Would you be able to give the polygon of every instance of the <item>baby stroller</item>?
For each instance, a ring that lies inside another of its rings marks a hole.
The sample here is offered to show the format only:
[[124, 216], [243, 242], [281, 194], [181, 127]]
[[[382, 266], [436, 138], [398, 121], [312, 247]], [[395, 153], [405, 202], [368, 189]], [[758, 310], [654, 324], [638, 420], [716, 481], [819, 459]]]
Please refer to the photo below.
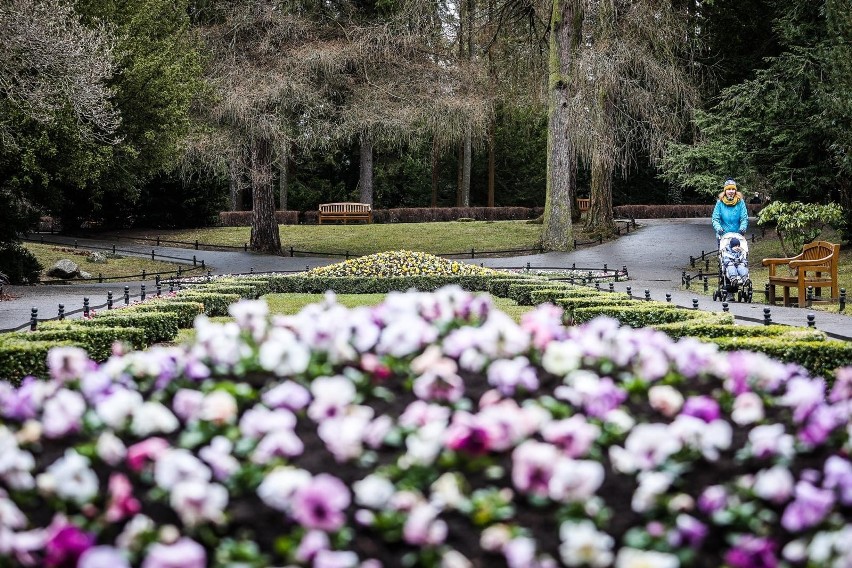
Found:
[[753, 289], [751, 280], [747, 271], [746, 276], [733, 279], [727, 275], [723, 262], [722, 252], [728, 245], [732, 238], [737, 238], [746, 260], [748, 256], [748, 241], [744, 236], [738, 233], [725, 233], [720, 239], [719, 243], [718, 258], [718, 289], [714, 292], [713, 297], [714, 301], [718, 300], [725, 301], [727, 297], [735, 298], [737, 302], [752, 302], [753, 296]]

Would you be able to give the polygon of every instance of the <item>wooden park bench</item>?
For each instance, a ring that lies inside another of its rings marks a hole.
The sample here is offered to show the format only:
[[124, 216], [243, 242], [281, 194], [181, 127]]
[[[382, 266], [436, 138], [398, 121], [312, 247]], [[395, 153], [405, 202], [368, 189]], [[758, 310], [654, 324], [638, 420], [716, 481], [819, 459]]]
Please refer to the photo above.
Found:
[[324, 221], [343, 221], [344, 224], [351, 220], [356, 221], [365, 221], [372, 224], [372, 209], [370, 204], [349, 202], [343, 202], [341, 203], [319, 204], [319, 212], [318, 223], [322, 225]]
[[[812, 287], [814, 291], [813, 301], [821, 301], [826, 302], [839, 299], [838, 274], [838, 268], [840, 245], [822, 241], [816, 241], [804, 245], [801, 254], [791, 258], [771, 258], [763, 259], [762, 264], [769, 267], [768, 304], [775, 305], [775, 286], [782, 286], [784, 306], [791, 306], [790, 288], [796, 288], [798, 294], [796, 301], [799, 307], [805, 307], [806, 291], [808, 287]], [[823, 298], [821, 288], [831, 288], [831, 293], [828, 299]], [[786, 273], [779, 273], [778, 268], [782, 266], [788, 266], [790, 270]]]
[[577, 201], [578, 209], [581, 213], [589, 210], [590, 208], [591, 198], [578, 198]]

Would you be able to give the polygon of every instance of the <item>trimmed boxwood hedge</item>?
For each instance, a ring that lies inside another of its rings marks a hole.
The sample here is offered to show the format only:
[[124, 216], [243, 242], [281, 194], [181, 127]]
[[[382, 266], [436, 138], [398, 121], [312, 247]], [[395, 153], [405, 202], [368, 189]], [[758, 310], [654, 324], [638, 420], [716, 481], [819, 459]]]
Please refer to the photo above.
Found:
[[240, 295], [228, 293], [220, 293], [197, 291], [191, 289], [180, 291], [176, 297], [177, 301], [200, 302], [204, 307], [204, 314], [211, 317], [218, 316], [228, 316], [227, 310], [229, 305], [240, 300]]
[[560, 282], [546, 281], [540, 282], [517, 282], [510, 285], [507, 291], [507, 297], [520, 305], [531, 306], [543, 302], [535, 302], [533, 298], [533, 293], [542, 290], [550, 290], [558, 293], [559, 291], [566, 292], [570, 292], [577, 289], [576, 285]]
[[14, 386], [18, 386], [24, 377], [30, 375], [46, 379], [48, 375], [46, 360], [47, 354], [51, 348], [59, 346], [70, 345], [72, 342], [62, 341], [28, 341], [16, 338], [10, 334], [0, 338], [0, 380], [7, 380]]
[[18, 334], [25, 340], [32, 341], [67, 341], [86, 350], [91, 358], [97, 361], [105, 361], [112, 353], [112, 346], [115, 341], [120, 341], [125, 343], [135, 350], [143, 349], [149, 345], [146, 331], [138, 327], [116, 325], [112, 326], [89, 325], [83, 320], [74, 320], [59, 322], [45, 322], [39, 325], [38, 331]]
[[604, 297], [621, 297], [628, 298], [627, 294], [612, 292], [613, 293], [599, 291], [585, 286], [576, 286], [565, 288], [554, 288], [550, 287], [532, 290], [530, 294], [532, 305], [537, 305], [543, 303], [549, 303], [556, 304], [558, 299], [563, 298], [585, 297], [589, 298]]
[[793, 340], [825, 340], [827, 337], [825, 333], [816, 329], [801, 327], [793, 327], [779, 324], [750, 326], [746, 325], [736, 325], [716, 324], [708, 320], [700, 319], [656, 325], [655, 328], [665, 333], [674, 339], [690, 336], [707, 338], [724, 337], [773, 337], [784, 336]]
[[124, 311], [147, 312], [165, 312], [175, 314], [178, 318], [178, 327], [184, 329], [192, 327], [195, 317], [203, 313], [205, 307], [203, 303], [195, 301], [182, 301], [178, 299], [157, 299], [134, 305], [121, 309]]
[[600, 316], [607, 316], [617, 319], [623, 324], [636, 328], [674, 322], [701, 319], [712, 319], [719, 323], [725, 322], [734, 323], [733, 315], [672, 307], [668, 304], [661, 304], [657, 302], [634, 301], [631, 305], [600, 305], [584, 307], [577, 307], [573, 309], [573, 318], [575, 323], [583, 323]]
[[112, 327], [134, 327], [142, 329], [145, 333], [145, 340], [148, 345], [155, 343], [172, 341], [178, 335], [178, 317], [175, 313], [159, 312], [138, 312], [123, 310], [113, 310], [99, 313], [89, 320], [82, 320], [85, 325]]
[[806, 368], [812, 373], [831, 379], [836, 368], [852, 365], [852, 343], [844, 341], [830, 339], [814, 341], [806, 340], [794, 341], [785, 335], [776, 337], [698, 337], [703, 341], [715, 343], [720, 349], [728, 351], [745, 350], [760, 352], [784, 362], [796, 363]]
[[243, 284], [223, 283], [207, 283], [189, 286], [185, 290], [207, 293], [237, 294], [241, 299], [255, 299], [261, 296], [257, 292], [260, 287], [250, 283]]

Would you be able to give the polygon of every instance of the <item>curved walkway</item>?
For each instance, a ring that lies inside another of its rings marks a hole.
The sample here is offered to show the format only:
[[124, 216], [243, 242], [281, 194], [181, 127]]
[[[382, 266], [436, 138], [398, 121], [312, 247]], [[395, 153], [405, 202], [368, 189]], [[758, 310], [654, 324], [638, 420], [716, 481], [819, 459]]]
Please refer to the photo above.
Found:
[[[491, 267], [522, 266], [529, 262], [531, 267], [602, 267], [605, 263], [611, 268], [628, 267], [630, 281], [615, 283], [615, 290], [624, 291], [630, 285], [633, 296], [642, 297], [647, 288], [653, 300], [665, 300], [665, 295], [670, 293], [673, 304], [692, 308], [694, 299], [698, 299], [700, 310], [722, 311], [721, 303], [712, 301], [711, 297], [681, 289], [681, 272], [688, 267], [689, 258], [716, 247], [715, 238], [706, 219], [687, 219], [639, 220], [640, 228], [613, 241], [567, 253], [554, 252], [508, 258], [484, 258], [473, 261]], [[131, 294], [138, 295], [140, 282], [85, 285], [7, 286], [6, 291], [20, 297], [13, 300], [0, 302], [0, 329], [14, 327], [28, 321], [32, 307], [38, 308], [39, 318], [56, 316], [59, 303], [64, 303], [66, 312], [81, 308], [84, 296], [89, 297], [91, 306], [106, 303], [107, 291], [112, 291], [118, 302], [126, 284], [131, 285]], [[217, 274], [280, 271], [297, 271], [338, 262], [340, 258], [300, 257], [281, 257], [242, 252], [197, 251], [190, 249], [160, 248], [157, 252], [190, 258], [195, 255]], [[807, 313], [815, 314], [816, 327], [836, 337], [852, 340], [852, 316], [826, 312], [775, 306], [770, 311], [772, 322], [803, 326], [807, 324]], [[741, 324], [763, 323], [765, 305], [758, 303], [733, 303], [728, 307]], [[121, 249], [138, 251], [139, 256], [150, 256], [151, 246], [122, 243]], [[88, 244], [104, 246], [102, 242], [77, 239], [81, 246]], [[66, 244], [74, 240], [53, 236], [51, 241]], [[152, 280], [146, 284], [148, 294], [155, 292]], [[711, 259], [711, 272], [716, 269]]]

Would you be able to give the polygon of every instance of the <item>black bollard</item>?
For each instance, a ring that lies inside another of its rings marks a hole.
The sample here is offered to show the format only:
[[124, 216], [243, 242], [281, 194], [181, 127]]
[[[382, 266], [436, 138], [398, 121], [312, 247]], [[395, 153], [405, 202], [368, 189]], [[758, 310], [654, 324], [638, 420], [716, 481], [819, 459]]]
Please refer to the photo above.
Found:
[[152, 261], [155, 260], [155, 251], [153, 248], [151, 252], [151, 257]]
[[609, 292], [614, 292], [614, 283], [612, 282], [610, 282], [608, 286], [609, 288]]
[[141, 274], [141, 278], [144, 282], [146, 280], [146, 276], [147, 276], [146, 270], [143, 269]]
[[768, 303], [769, 300], [769, 297], [770, 285], [771, 284], [767, 283], [764, 286], [764, 291], [765, 299]]
[[254, 268], [252, 267], [250, 267], [250, 274], [253, 274], [254, 272]]
[[141, 291], [140, 295], [141, 301], [143, 301], [144, 302], [146, 298], [146, 288], [145, 284], [142, 284], [141, 287]]
[[628, 296], [632, 298], [632, 291], [630, 286], [627, 286], [626, 288], [626, 292]]
[[193, 260], [193, 265], [194, 267], [197, 266], [197, 260], [196, 255], [193, 255], [192, 262]]
[[158, 281], [156, 284], [156, 296], [159, 297], [161, 296], [162, 289], [161, 288], [161, 283]]
[[811, 313], [810, 313], [806, 315], [807, 321], [807, 326], [811, 328], [815, 328], [815, 314]]
[[769, 325], [772, 323], [771, 316], [771, 311], [769, 307], [767, 307], [763, 309], [764, 318], [764, 322], [763, 320], [764, 325]]
[[651, 300], [650, 291], [649, 289], [645, 289], [644, 292], [645, 299], [646, 301], [650, 301]]
[[528, 272], [530, 271], [531, 266], [530, 262], [527, 262], [525, 267], [525, 271]]
[[699, 306], [699, 302], [697, 298], [693, 298], [692, 301], [692, 308], [696, 310], [697, 310]]
[[723, 312], [729, 312], [729, 305], [727, 302], [723, 302], [722, 305]]
[[174, 282], [175, 281], [171, 280], [169, 282], [169, 292], [172, 293], [174, 292]]
[[89, 297], [84, 297], [83, 304], [83, 314], [86, 319], [90, 316]]
[[806, 296], [806, 307], [809, 307], [808, 308], [812, 307], [813, 299], [813, 289], [812, 285], [807, 287]]
[[64, 320], [64, 304], [59, 303], [58, 308], [58, 316], [57, 316], [60, 321]]
[[707, 276], [704, 276], [703, 281], [703, 288], [704, 292], [707, 292], [709, 289], [709, 281]]
[[595, 282], [595, 287], [596, 291], [600, 291], [600, 282], [596, 281]]
[[696, 259], [691, 254], [690, 256], [690, 264], [691, 268], [694, 268]]
[[605, 264], [603, 266], [603, 273], [606, 274], [608, 270], [608, 266], [609, 265]]
[[125, 286], [124, 289], [124, 303], [125, 305], [129, 305], [130, 297], [129, 290], [129, 286]]
[[670, 293], [667, 293], [665, 294], [666, 302], [671, 303], [672, 299], [672, 297]]
[[206, 277], [208, 283], [212, 281], [212, 271], [208, 269]]
[[845, 287], [840, 289], [839, 302], [839, 312], [843, 312], [845, 308], [846, 300], [846, 291]]
[[682, 285], [684, 285], [686, 284], [686, 280], [687, 276], [686, 275], [686, 271], [682, 271]]
[[32, 307], [31, 310], [30, 331], [36, 331], [37, 327], [37, 320], [38, 310], [36, 307]]
[[107, 296], [107, 309], [109, 310], [113, 309], [113, 295], [112, 291], [108, 291]]

